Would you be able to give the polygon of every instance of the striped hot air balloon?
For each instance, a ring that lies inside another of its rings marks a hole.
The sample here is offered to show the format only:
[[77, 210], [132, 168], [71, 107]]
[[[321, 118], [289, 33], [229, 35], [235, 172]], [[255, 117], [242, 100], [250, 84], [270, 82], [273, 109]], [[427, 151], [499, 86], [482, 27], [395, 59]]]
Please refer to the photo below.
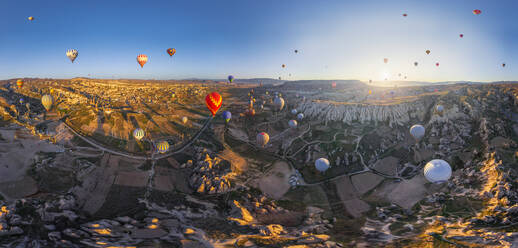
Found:
[[146, 64], [148, 60], [148, 59], [147, 55], [141, 54], [140, 53], [137, 57], [137, 61], [141, 67], [142, 69], [144, 65], [145, 64]]
[[161, 142], [157, 145], [157, 149], [160, 153], [164, 153], [168, 151], [169, 149], [169, 143], [167, 141], [163, 141]]
[[474, 11], [473, 9], [473, 14], [477, 15], [481, 14], [481, 10], [477, 9], [475, 9]]
[[257, 135], [256, 140], [257, 144], [262, 147], [265, 147], [269, 140], [269, 136], [266, 132], [262, 132]]
[[50, 111], [51, 107], [52, 109], [53, 101], [53, 97], [51, 95], [47, 94], [42, 97], [41, 102], [44, 107], [47, 111]]
[[78, 51], [75, 49], [68, 49], [66, 52], [66, 56], [69, 58], [72, 63], [73, 63], [75, 59], [76, 59], [78, 55]]
[[145, 135], [145, 133], [143, 129], [139, 128], [138, 128], [134, 130], [133, 135], [134, 136], [136, 140], [140, 141]]
[[24, 83], [21, 79], [18, 79], [16, 83], [16, 84], [18, 88], [22, 88]]

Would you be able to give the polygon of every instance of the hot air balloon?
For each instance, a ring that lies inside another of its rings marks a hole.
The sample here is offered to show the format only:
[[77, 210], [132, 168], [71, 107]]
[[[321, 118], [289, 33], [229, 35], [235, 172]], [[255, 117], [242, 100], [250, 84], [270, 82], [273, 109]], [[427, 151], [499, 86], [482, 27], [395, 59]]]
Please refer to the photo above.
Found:
[[410, 133], [414, 138], [416, 141], [417, 142], [418, 142], [424, 137], [425, 133], [425, 128], [421, 125], [413, 125], [410, 129]]
[[171, 95], [172, 98], [175, 98], [176, 95], [175, 92], [172, 92]]
[[262, 132], [258, 134], [256, 138], [256, 141], [259, 146], [265, 147], [269, 140], [269, 136], [266, 132]]
[[218, 111], [222, 104], [222, 98], [217, 92], [213, 92], [209, 94], [208, 94], [205, 99], [208, 110], [209, 109], [213, 116], [215, 116], [216, 112]]
[[141, 54], [140, 53], [137, 57], [137, 61], [141, 67], [142, 69], [144, 65], [145, 64], [146, 64], [148, 60], [148, 59], [147, 55]]
[[369, 80], [369, 83], [372, 83], [372, 80]]
[[418, 62], [414, 62], [414, 66], [418, 66]]
[[281, 111], [283, 109], [285, 102], [283, 98], [281, 97], [275, 97], [274, 101], [274, 105], [275, 105], [277, 111]]
[[231, 84], [233, 82], [234, 78], [234, 76], [230, 75], [228, 76], [228, 80]]
[[297, 116], [297, 120], [301, 121], [304, 117], [304, 114], [303, 113], [299, 113]]
[[187, 123], [188, 119], [188, 118], [184, 116], [184, 117], [181, 118], [182, 123], [185, 124]]
[[440, 64], [437, 62], [435, 65], [438, 67]]
[[25, 105], [27, 109], [30, 109], [30, 103], [26, 103]]
[[16, 83], [16, 84], [18, 88], [22, 88], [24, 83], [21, 79], [18, 79]]
[[323, 158], [320, 158], [315, 161], [315, 168], [320, 172], [324, 172], [329, 169], [330, 165], [329, 161], [327, 159]]
[[464, 35], [462, 34], [458, 35], [461, 37], [459, 38], [463, 38]]
[[55, 90], [54, 89], [50, 89], [50, 94], [54, 94]]
[[425, 51], [427, 55], [430, 54], [431, 51], [429, 50], [427, 50]]
[[66, 56], [69, 58], [72, 63], [73, 63], [75, 59], [76, 59], [78, 55], [78, 51], [75, 49], [68, 49], [66, 52]]
[[170, 56], [171, 57], [176, 53], [176, 49], [174, 48], [171, 48], [167, 49], [167, 52]]
[[281, 77], [278, 77], [279, 80], [281, 80]]
[[294, 116], [296, 114], [299, 112], [295, 109], [292, 109], [291, 112]]
[[284, 64], [282, 64], [282, 68], [285, 68], [287, 66]]
[[161, 142], [157, 145], [157, 149], [160, 153], [164, 153], [168, 151], [169, 149], [169, 143], [167, 141], [163, 141]]
[[403, 17], [407, 17], [407, 14], [405, 13], [404, 12]]
[[29, 16], [28, 19], [29, 21], [33, 21], [34, 19], [34, 17], [33, 16]]
[[477, 9], [475, 9], [474, 11], [473, 9], [473, 14], [477, 15], [481, 14], [481, 10]]
[[52, 109], [53, 101], [53, 97], [50, 95], [47, 94], [42, 97], [41, 102], [44, 107], [47, 111], [50, 111], [51, 107]]
[[430, 182], [438, 184], [441, 183], [448, 181], [450, 178], [452, 173], [452, 169], [450, 165], [445, 161], [440, 159], [436, 159], [429, 161], [425, 166], [423, 171], [424, 173], [425, 178]]
[[22, 106], [24, 102], [24, 100], [25, 99], [21, 98], [20, 97], [19, 102]]
[[134, 138], [138, 141], [140, 141], [145, 135], [145, 134], [144, 130], [140, 128], [136, 128], [133, 133]]
[[294, 50], [295, 53], [298, 53], [298, 50]]
[[443, 113], [444, 109], [445, 108], [441, 105], [437, 105], [436, 107], [436, 111], [439, 113]]
[[384, 63], [388, 63], [388, 58], [384, 58]]
[[336, 82], [332, 82], [332, 88], [336, 88]]
[[369, 90], [368, 93], [370, 96], [372, 94], [372, 90]]
[[269, 95], [269, 92], [267, 91], [266, 90], [265, 95]]
[[502, 67], [505, 67], [507, 65], [504, 63], [503, 62]]
[[259, 108], [262, 110], [264, 109], [264, 105], [262, 104], [258, 106], [260, 107]]
[[230, 121], [231, 117], [231, 112], [227, 111], [224, 111], [222, 115], [226, 122], [228, 123]]
[[288, 123], [289, 127], [294, 128], [296, 128], [298, 124], [296, 120], [290, 120]]

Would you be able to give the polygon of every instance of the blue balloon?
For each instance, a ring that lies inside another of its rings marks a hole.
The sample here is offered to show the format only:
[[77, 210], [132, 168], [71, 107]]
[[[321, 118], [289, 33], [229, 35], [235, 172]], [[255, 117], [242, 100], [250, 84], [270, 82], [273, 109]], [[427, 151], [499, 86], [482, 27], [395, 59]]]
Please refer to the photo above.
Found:
[[230, 75], [228, 77], [228, 81], [231, 82], [234, 80], [234, 76]]
[[231, 112], [227, 111], [224, 111], [222, 114], [222, 115], [226, 122], [229, 122], [231, 118]]

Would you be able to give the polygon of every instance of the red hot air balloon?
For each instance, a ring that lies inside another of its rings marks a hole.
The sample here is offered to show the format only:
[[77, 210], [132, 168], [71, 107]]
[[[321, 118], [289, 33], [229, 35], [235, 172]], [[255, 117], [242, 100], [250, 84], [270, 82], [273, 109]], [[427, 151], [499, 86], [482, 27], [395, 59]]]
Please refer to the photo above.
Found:
[[437, 62], [435, 65], [438, 67], [440, 64]]
[[465, 36], [462, 34], [459, 35], [461, 39], [462, 38]]
[[140, 65], [142, 69], [144, 65], [148, 60], [148, 59], [147, 55], [141, 54], [140, 53], [137, 57], [137, 61]]
[[207, 107], [211, 112], [214, 117], [215, 115], [221, 106], [222, 104], [222, 99], [221, 95], [216, 92], [211, 92], [213, 93], [208, 94], [205, 99]]
[[332, 88], [336, 88], [336, 82], [332, 82]]
[[384, 63], [388, 63], [388, 58], [384, 58]]
[[407, 14], [405, 13], [404, 12], [403, 17], [407, 17]]
[[473, 14], [477, 15], [481, 14], [481, 10], [477, 9], [475, 9], [474, 11], [473, 9]]
[[174, 48], [169, 48], [168, 50], [167, 48], [167, 52], [171, 57], [176, 53], [176, 49]]

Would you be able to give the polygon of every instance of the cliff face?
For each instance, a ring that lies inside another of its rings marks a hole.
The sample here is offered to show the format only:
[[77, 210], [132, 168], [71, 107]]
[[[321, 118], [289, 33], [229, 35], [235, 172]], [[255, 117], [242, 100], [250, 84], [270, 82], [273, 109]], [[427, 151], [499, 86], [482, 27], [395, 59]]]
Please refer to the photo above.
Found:
[[325, 121], [340, 121], [347, 124], [350, 124], [356, 121], [362, 123], [373, 122], [388, 122], [390, 127], [396, 126], [404, 126], [412, 119], [424, 120], [428, 108], [423, 101], [417, 101], [415, 102], [410, 102], [393, 105], [360, 105], [356, 104], [352, 105], [347, 104], [336, 104], [320, 102], [302, 102], [297, 108], [307, 117], [314, 119], [319, 119]]

